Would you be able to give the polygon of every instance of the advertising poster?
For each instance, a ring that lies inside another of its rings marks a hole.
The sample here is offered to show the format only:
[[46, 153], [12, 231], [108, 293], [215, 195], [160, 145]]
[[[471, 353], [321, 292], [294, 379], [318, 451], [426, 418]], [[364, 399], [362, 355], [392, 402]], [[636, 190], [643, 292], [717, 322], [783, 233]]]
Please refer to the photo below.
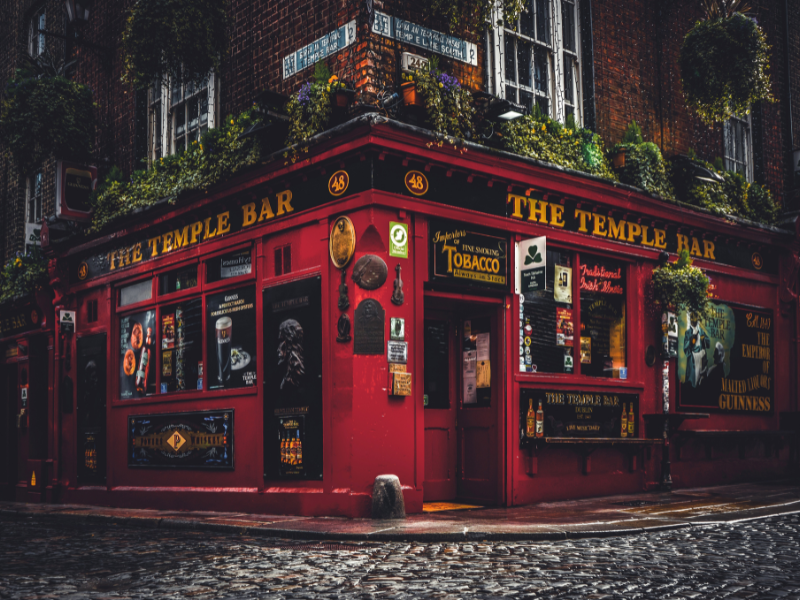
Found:
[[206, 305], [207, 315], [206, 323], [208, 364], [206, 369], [208, 378], [207, 389], [228, 389], [252, 386], [256, 386], [256, 337], [255, 288], [252, 286], [208, 296]]
[[572, 304], [572, 268], [560, 265], [555, 265], [554, 270], [554, 300], [561, 303]]
[[678, 354], [679, 408], [718, 412], [771, 416], [774, 412], [773, 320], [771, 311], [740, 307], [714, 302], [712, 318], [704, 320], [692, 319], [691, 314], [684, 311], [678, 315]]
[[250, 274], [252, 266], [251, 261], [251, 251], [249, 248], [242, 251], [236, 252], [220, 257], [219, 262], [219, 279], [226, 279], [236, 277], [243, 275]]
[[199, 372], [202, 355], [202, 303], [200, 297], [161, 308], [161, 377], [160, 381], [161, 393], [188, 390], [202, 389], [202, 376]]
[[517, 293], [521, 293], [544, 290], [546, 286], [547, 254], [546, 247], [546, 237], [542, 236], [521, 241], [516, 245], [516, 262], [517, 278], [515, 288]]
[[[321, 282], [319, 276], [270, 288], [264, 289], [264, 357], [265, 375], [264, 390], [265, 440], [264, 455], [265, 475], [266, 479], [295, 479], [322, 480], [323, 465], [322, 446], [322, 381]], [[293, 434], [295, 447], [291, 447]], [[288, 442], [288, 459], [285, 453]]]
[[565, 346], [572, 347], [574, 338], [573, 317], [573, 313], [572, 309], [558, 307], [556, 310], [557, 328], [556, 337], [556, 344], [559, 346]]
[[[625, 394], [537, 389], [520, 389], [520, 438], [522, 448], [530, 441], [526, 429], [526, 418], [531, 406], [536, 409], [541, 401], [544, 417], [544, 437], [557, 438], [635, 438], [639, 436], [638, 424], [639, 406], [639, 394]], [[627, 417], [633, 410], [634, 418], [629, 422]]]
[[120, 338], [119, 394], [121, 399], [128, 399], [140, 397], [155, 393], [156, 370], [157, 365], [153, 364], [158, 330], [155, 321], [155, 311], [151, 310], [121, 317], [119, 330]]
[[187, 469], [232, 470], [234, 466], [233, 444], [234, 440], [234, 409], [165, 414], [128, 416], [128, 468], [172, 468]]

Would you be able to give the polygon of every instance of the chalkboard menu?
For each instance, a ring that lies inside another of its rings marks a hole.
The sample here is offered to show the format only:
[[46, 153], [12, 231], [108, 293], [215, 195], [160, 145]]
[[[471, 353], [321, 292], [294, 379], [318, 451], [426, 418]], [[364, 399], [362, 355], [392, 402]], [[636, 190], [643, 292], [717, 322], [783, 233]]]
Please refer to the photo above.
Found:
[[[520, 394], [520, 438], [522, 448], [535, 438], [528, 436], [527, 419], [528, 411], [537, 411], [540, 405], [543, 412], [545, 438], [638, 438], [639, 394], [624, 394], [538, 389], [521, 389]], [[632, 409], [634, 417], [631, 424], [628, 418]]]
[[774, 414], [774, 393], [773, 320], [771, 311], [739, 307], [720, 302], [712, 303], [712, 316], [704, 320], [692, 320], [690, 313], [682, 312], [678, 318], [678, 352], [679, 408], [716, 412], [761, 415], [765, 416]]

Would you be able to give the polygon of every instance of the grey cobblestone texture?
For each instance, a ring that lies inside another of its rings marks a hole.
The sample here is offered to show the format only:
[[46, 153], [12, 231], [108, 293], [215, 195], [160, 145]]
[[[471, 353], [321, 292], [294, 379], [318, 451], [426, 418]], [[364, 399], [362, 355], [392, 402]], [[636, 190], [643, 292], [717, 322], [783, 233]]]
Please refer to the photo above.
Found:
[[707, 525], [621, 537], [522, 543], [444, 543], [306, 542], [188, 530], [184, 531], [131, 528], [103, 523], [84, 524], [56, 523], [31, 517], [0, 520], [0, 598], [18, 599], [233, 598], [442, 598], [580, 598], [584, 599], [653, 598], [678, 599], [720, 598], [800, 598], [800, 516], [795, 514], [739, 523]]

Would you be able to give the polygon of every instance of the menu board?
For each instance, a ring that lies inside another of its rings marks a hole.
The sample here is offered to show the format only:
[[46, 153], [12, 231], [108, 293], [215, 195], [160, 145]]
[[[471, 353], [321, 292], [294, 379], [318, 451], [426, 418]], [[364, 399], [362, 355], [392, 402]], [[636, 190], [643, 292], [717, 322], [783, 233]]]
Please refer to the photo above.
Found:
[[685, 311], [678, 315], [678, 348], [679, 408], [701, 411], [761, 415], [774, 415], [774, 396], [773, 323], [772, 312], [764, 309], [742, 308], [714, 301], [712, 317], [704, 320], [695, 320]]
[[160, 393], [188, 390], [203, 389], [202, 342], [202, 302], [199, 297], [162, 308], [160, 312], [161, 328], [161, 346], [159, 366], [161, 370]]
[[269, 479], [292, 479], [321, 480], [323, 475], [322, 398], [322, 369], [321, 282], [319, 276], [270, 288], [264, 289], [264, 363], [265, 369], [264, 396], [264, 455], [265, 477]]
[[154, 353], [156, 349], [157, 331], [155, 320], [155, 311], [151, 310], [120, 317], [119, 338], [119, 398], [128, 399], [140, 397], [155, 393], [156, 389], [156, 367], [153, 363]]
[[228, 389], [252, 386], [256, 385], [257, 344], [255, 302], [255, 288], [251, 286], [207, 296], [206, 309], [207, 355], [209, 364], [204, 369], [208, 377], [206, 389]]

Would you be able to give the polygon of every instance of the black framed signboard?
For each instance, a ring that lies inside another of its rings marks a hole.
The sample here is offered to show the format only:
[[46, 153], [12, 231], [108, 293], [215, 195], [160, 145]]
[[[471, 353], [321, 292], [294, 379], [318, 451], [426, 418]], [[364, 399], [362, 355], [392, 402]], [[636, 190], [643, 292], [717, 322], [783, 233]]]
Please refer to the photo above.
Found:
[[128, 467], [133, 468], [170, 468], [187, 469], [230, 470], [234, 469], [234, 409], [148, 415], [128, 416]]
[[433, 280], [497, 289], [506, 289], [508, 282], [508, 242], [507, 238], [472, 231], [468, 226], [459, 223], [431, 221], [429, 229], [431, 248], [431, 275]]
[[226, 389], [255, 386], [257, 358], [255, 295], [255, 288], [251, 286], [208, 296], [206, 303], [207, 318], [206, 323], [208, 367], [208, 380], [207, 389]]
[[265, 422], [264, 451], [265, 479], [321, 480], [323, 471], [322, 438], [322, 381], [321, 280], [318, 276], [264, 289], [264, 354], [265, 358], [264, 407]]
[[[536, 439], [527, 435], [527, 416], [530, 411], [537, 412], [540, 402], [543, 411], [544, 429], [543, 437], [556, 438], [638, 438], [639, 394], [625, 394], [524, 388], [520, 390], [520, 432], [521, 448]], [[633, 408], [634, 417], [632, 429], [627, 418]], [[625, 436], [622, 435], [623, 422], [625, 426]]]
[[692, 319], [688, 312], [678, 314], [678, 358], [677, 363], [679, 386], [678, 409], [739, 414], [774, 415], [774, 400], [773, 319], [771, 310], [742, 307], [720, 302], [712, 302], [712, 317], [704, 320]]

